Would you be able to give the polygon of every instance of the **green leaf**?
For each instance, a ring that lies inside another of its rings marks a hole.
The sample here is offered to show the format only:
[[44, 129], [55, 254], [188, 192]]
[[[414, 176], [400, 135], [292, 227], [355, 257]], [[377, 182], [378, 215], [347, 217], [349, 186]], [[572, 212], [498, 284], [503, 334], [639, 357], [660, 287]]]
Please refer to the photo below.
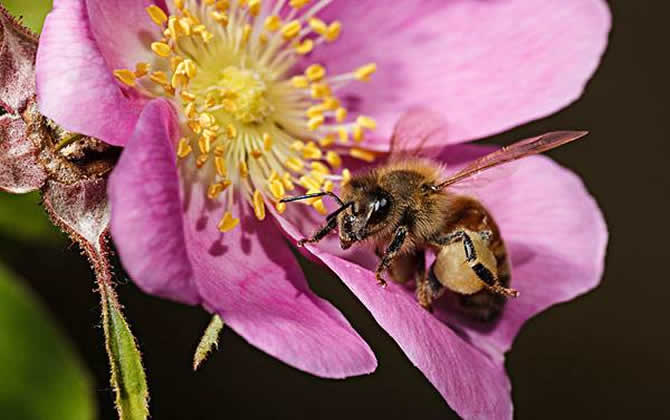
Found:
[[213, 347], [218, 347], [218, 341], [220, 332], [224, 325], [223, 320], [218, 315], [214, 315], [211, 320], [206, 330], [197, 347], [194, 357], [193, 369], [197, 370], [199, 366], [207, 357]]
[[148, 390], [145, 373], [141, 361], [141, 355], [134, 337], [123, 315], [114, 290], [108, 282], [99, 282], [103, 285], [100, 291], [103, 311], [103, 326], [108, 354], [110, 359], [111, 369], [111, 383], [116, 392], [116, 405], [120, 420], [142, 420], [147, 418], [149, 414], [148, 405]]
[[9, 271], [0, 265], [0, 365], [2, 369], [0, 376], [0, 418], [17, 420], [89, 420], [94, 418], [96, 413], [90, 377], [81, 364], [72, 347], [60, 330], [53, 325], [48, 314], [34, 298]]
[[2, 0], [3, 5], [15, 16], [19, 17], [23, 17], [24, 24], [35, 32], [39, 33], [42, 27], [46, 15], [52, 8], [52, 0]]
[[63, 238], [49, 220], [46, 214], [39, 204], [40, 197], [38, 192], [31, 193], [18, 195], [4, 193], [0, 193], [0, 233], [4, 236], [29, 242], [56, 243]]

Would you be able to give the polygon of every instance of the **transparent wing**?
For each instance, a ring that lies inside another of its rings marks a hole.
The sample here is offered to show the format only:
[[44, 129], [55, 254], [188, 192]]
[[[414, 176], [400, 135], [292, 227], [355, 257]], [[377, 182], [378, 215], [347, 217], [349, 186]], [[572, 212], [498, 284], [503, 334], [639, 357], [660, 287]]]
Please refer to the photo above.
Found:
[[390, 153], [389, 160], [396, 160], [411, 157], [433, 157], [431, 151], [424, 147], [430, 138], [432, 143], [436, 141], [436, 136], [446, 136], [446, 123], [440, 115], [434, 112], [421, 108], [415, 108], [402, 115], [396, 124], [391, 139]]
[[523, 140], [489, 154], [476, 160], [460, 171], [452, 175], [444, 181], [436, 186], [436, 189], [441, 189], [479, 174], [487, 169], [531, 155], [542, 153], [565, 144], [576, 140], [589, 133], [586, 131], [557, 131], [548, 133], [535, 137]]

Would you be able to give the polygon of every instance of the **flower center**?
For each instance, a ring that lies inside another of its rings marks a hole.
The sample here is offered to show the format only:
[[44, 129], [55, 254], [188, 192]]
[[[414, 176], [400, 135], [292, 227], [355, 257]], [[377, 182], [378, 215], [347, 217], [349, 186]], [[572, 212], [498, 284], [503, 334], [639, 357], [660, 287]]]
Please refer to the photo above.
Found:
[[[225, 233], [241, 223], [233, 214], [234, 201], [240, 198], [248, 202], [259, 220], [264, 220], [266, 203], [273, 203], [281, 214], [286, 206], [278, 201], [298, 185], [309, 193], [334, 190], [336, 183], [346, 182], [350, 176], [348, 170], [342, 168], [342, 153], [370, 162], [374, 159], [374, 154], [349, 142], [361, 143], [366, 130], [373, 130], [376, 124], [370, 117], [358, 116], [354, 121], [333, 93], [351, 81], [367, 81], [377, 68], [374, 63], [363, 65], [351, 73], [329, 76], [325, 67], [317, 63], [310, 64], [302, 74], [293, 69], [319, 45], [336, 41], [343, 29], [338, 21], [327, 23], [317, 18], [315, 14], [333, 0], [310, 1], [305, 0], [278, 0], [274, 2], [255, 0], [174, 0], [171, 15], [153, 4], [146, 9], [151, 20], [162, 29], [163, 38], [151, 42], [153, 61], [137, 63], [135, 70], [115, 69], [114, 74], [120, 82], [150, 97], [169, 97], [180, 112], [182, 131], [176, 153], [181, 160], [193, 162], [194, 167], [209, 174], [208, 198], [223, 201], [225, 209], [218, 228]], [[326, 211], [322, 199], [305, 201], [323, 215]]]

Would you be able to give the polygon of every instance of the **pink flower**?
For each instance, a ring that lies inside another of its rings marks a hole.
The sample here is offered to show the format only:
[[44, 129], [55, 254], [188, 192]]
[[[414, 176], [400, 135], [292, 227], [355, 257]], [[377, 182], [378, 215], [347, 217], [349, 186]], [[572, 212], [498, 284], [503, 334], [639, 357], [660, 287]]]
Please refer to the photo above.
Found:
[[[349, 174], [341, 168], [343, 152], [366, 162], [375, 158], [370, 150], [386, 150], [392, 126], [407, 107], [426, 103], [446, 116], [447, 134], [433, 139], [437, 146], [485, 136], [554, 112], [578, 97], [605, 48], [610, 13], [601, 0], [565, 0], [539, 3], [528, 0], [486, 1], [415, 0], [393, 3], [348, 0], [320, 1], [169, 1], [105, 0], [56, 0], [44, 27], [37, 58], [37, 85], [41, 111], [66, 128], [126, 147], [110, 181], [112, 233], [124, 266], [139, 286], [150, 293], [203, 307], [222, 316], [228, 325], [254, 345], [293, 366], [321, 376], [342, 377], [373, 371], [377, 364], [371, 351], [334, 307], [311, 293], [282, 235], [282, 229], [294, 236], [314, 227], [314, 214], [304, 213], [301, 221], [277, 201], [295, 187], [301, 191], [332, 188]], [[459, 413], [466, 417], [511, 417], [509, 387], [502, 365], [502, 354], [525, 319], [555, 302], [570, 298], [597, 284], [606, 232], [597, 208], [574, 176], [541, 158], [531, 158], [518, 166], [508, 196], [482, 191], [510, 243], [514, 267], [514, 284], [528, 297], [509, 307], [498, 327], [486, 333], [464, 325], [461, 339], [438, 318], [426, 314], [401, 288], [378, 289], [368, 276], [369, 264], [315, 247], [311, 250], [338, 273]], [[560, 280], [534, 292], [523, 287], [536, 274], [545, 277], [560, 273]], [[455, 145], [451, 162], [460, 162], [482, 151]], [[326, 210], [322, 200], [310, 203], [321, 214]], [[540, 209], [555, 217], [537, 221]], [[536, 222], [522, 224], [518, 216], [524, 214]]]

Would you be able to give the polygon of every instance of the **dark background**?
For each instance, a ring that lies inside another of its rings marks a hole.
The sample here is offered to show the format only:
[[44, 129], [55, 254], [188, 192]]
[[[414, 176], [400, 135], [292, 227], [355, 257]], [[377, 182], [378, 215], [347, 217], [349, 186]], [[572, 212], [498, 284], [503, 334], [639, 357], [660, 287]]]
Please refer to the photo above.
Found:
[[[553, 129], [587, 128], [592, 132], [584, 142], [552, 152], [551, 156], [580, 174], [603, 208], [611, 233], [605, 276], [600, 287], [588, 295], [546, 311], [526, 324], [505, 363], [512, 381], [516, 416], [523, 419], [604, 418], [661, 418], [670, 416], [667, 398], [670, 391], [670, 334], [668, 308], [670, 301], [670, 284], [667, 269], [670, 202], [668, 195], [670, 185], [667, 90], [670, 4], [660, 1], [610, 1], [614, 20], [609, 46], [602, 63], [582, 98], [563, 112], [489, 139], [501, 144]], [[315, 290], [335, 303], [372, 347], [380, 362], [375, 374], [341, 381], [318, 379], [287, 366], [247, 344], [229, 329], [222, 336], [220, 349], [196, 374], [191, 371], [192, 353], [210, 317], [202, 310], [157, 299], [141, 293], [132, 283], [119, 285], [118, 291], [143, 352], [151, 396], [151, 410], [153, 419], [322, 418], [457, 418], [436, 391], [354, 297], [334, 276], [323, 274], [311, 280]], [[75, 247], [39, 247], [0, 237], [0, 257], [27, 280], [68, 334], [94, 376], [101, 419], [116, 419], [99, 318], [99, 309], [91, 272]]]

